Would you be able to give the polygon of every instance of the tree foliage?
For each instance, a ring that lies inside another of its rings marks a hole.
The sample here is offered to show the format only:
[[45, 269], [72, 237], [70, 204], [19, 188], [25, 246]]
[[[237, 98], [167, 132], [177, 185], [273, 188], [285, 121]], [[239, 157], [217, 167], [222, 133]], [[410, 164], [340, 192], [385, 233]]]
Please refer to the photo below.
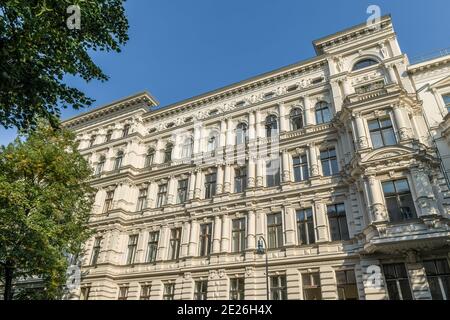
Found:
[[68, 263], [67, 254], [81, 254], [83, 244], [91, 234], [86, 227], [92, 205], [92, 190], [88, 182], [92, 173], [89, 164], [77, 150], [74, 133], [63, 129], [55, 129], [47, 123], [40, 122], [36, 129], [5, 147], [0, 147], [0, 270], [5, 288], [5, 298], [10, 298], [11, 280], [36, 277], [42, 280], [44, 298], [51, 299], [60, 297], [65, 282]]
[[[123, 5], [125, 0], [1, 0], [0, 6], [0, 125], [22, 129], [34, 128], [37, 118], [45, 118], [52, 122], [60, 115], [60, 108], [71, 106], [76, 109], [91, 105], [93, 100], [79, 90], [64, 83], [64, 75], [81, 76], [85, 81], [96, 80], [106, 81], [107, 77], [89, 56], [89, 51], [111, 51], [120, 52], [120, 48], [128, 39], [128, 24]], [[67, 20], [72, 16], [67, 10], [72, 4], [80, 7], [81, 29], [68, 29]]]

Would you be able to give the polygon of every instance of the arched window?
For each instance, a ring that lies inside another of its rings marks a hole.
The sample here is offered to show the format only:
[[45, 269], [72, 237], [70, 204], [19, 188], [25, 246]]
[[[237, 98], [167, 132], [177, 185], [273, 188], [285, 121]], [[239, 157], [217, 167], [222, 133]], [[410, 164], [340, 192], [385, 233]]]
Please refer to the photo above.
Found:
[[101, 156], [98, 163], [97, 164], [96, 170], [95, 174], [98, 175], [102, 173], [106, 160], [105, 156]]
[[169, 143], [168, 145], [167, 143], [164, 153], [164, 163], [168, 163], [172, 161], [172, 156], [173, 144]]
[[266, 137], [271, 137], [276, 135], [278, 131], [278, 127], [277, 118], [275, 115], [271, 115], [266, 118], [265, 126], [266, 128]]
[[246, 123], [239, 123], [237, 127], [236, 128], [236, 144], [238, 145], [243, 144], [247, 144], [248, 142], [248, 127]]
[[130, 125], [128, 124], [126, 124], [123, 129], [122, 133], [122, 137], [127, 137], [129, 133], [130, 127]]
[[302, 128], [303, 126], [303, 119], [302, 110], [299, 108], [293, 108], [290, 113], [290, 117], [291, 129], [293, 130], [297, 130]]
[[155, 152], [153, 148], [149, 148], [146, 155], [145, 163], [145, 167], [149, 167], [153, 164]]
[[329, 105], [326, 101], [321, 101], [316, 104], [315, 108], [315, 112], [316, 124], [320, 124], [325, 123], [331, 121], [331, 114], [330, 110]]
[[118, 152], [115, 159], [114, 169], [117, 170], [121, 168], [123, 160], [124, 155], [123, 151], [118, 151]]
[[192, 138], [187, 138], [186, 140], [185, 138], [182, 148], [182, 152], [181, 157], [184, 158], [191, 157], [193, 149], [193, 144], [194, 142]]
[[364, 59], [355, 63], [352, 69], [352, 71], [360, 70], [361, 69], [374, 65], [378, 64], [378, 62], [376, 60], [372, 59]]
[[208, 139], [207, 148], [208, 151], [210, 152], [216, 150], [217, 146], [217, 135], [215, 134], [211, 134]]

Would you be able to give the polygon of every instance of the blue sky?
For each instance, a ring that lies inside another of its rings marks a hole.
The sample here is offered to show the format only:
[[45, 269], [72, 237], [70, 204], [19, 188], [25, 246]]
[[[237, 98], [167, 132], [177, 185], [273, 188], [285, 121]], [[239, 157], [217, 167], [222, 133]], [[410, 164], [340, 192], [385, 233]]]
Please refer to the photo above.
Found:
[[[411, 58], [450, 46], [450, 0], [385, 0], [343, 0], [339, 1], [261, 0], [128, 0], [125, 5], [130, 25], [130, 40], [120, 53], [93, 53], [94, 61], [111, 77], [107, 83], [95, 82], [86, 83], [77, 79], [70, 79], [69, 84], [79, 88], [96, 100], [95, 107], [144, 90], [151, 92], [160, 102], [162, 106], [284, 66], [315, 56], [311, 41], [363, 22], [368, 18], [367, 7], [372, 4], [379, 5], [382, 14], [391, 14], [402, 50]], [[6, 144], [14, 138], [16, 131], [0, 128], [0, 144]], [[61, 117], [65, 119], [84, 111], [65, 110]]]

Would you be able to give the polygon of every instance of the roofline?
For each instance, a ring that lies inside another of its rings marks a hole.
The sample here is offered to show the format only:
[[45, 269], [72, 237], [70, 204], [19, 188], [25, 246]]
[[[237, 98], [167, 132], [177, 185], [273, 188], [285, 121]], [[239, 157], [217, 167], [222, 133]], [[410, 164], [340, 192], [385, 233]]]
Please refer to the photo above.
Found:
[[78, 118], [80, 118], [91, 114], [108, 108], [118, 104], [124, 103], [125, 102], [142, 96], [146, 96], [150, 101], [152, 105], [156, 106], [159, 104], [158, 100], [151, 95], [148, 91], [142, 91], [135, 94], [119, 99], [107, 104], [103, 105], [99, 107], [94, 107], [94, 109], [79, 114], [68, 118], [61, 122], [62, 126], [63, 125]]

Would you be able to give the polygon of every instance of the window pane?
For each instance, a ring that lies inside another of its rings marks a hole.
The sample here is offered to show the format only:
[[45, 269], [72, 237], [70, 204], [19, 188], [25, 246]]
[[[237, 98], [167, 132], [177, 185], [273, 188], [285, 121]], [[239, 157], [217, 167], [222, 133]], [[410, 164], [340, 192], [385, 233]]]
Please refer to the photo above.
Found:
[[373, 147], [374, 148], [378, 148], [383, 147], [384, 144], [383, 143], [382, 137], [380, 133], [381, 132], [371, 132], [371, 139]]

